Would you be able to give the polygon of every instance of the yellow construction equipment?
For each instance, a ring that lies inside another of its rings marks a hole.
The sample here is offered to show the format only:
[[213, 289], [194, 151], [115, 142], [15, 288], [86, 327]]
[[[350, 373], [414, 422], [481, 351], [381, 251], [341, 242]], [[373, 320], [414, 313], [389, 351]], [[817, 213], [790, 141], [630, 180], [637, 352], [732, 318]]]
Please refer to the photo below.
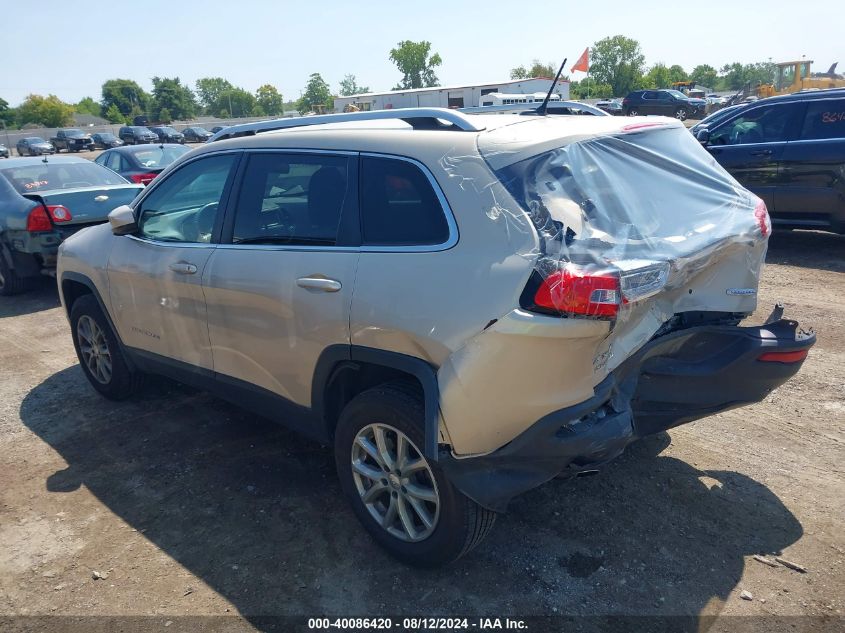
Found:
[[802, 60], [777, 63], [774, 84], [761, 84], [757, 89], [757, 94], [761, 98], [797, 92], [801, 90], [845, 87], [845, 78], [835, 73], [837, 63], [832, 64], [827, 73], [811, 73], [812, 60]]

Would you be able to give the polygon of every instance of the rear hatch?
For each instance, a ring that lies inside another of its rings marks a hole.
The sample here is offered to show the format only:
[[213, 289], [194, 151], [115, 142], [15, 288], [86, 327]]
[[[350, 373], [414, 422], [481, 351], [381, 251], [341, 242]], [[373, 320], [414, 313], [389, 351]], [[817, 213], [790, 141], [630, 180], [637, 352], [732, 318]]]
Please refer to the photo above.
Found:
[[755, 310], [758, 281], [771, 227], [764, 203], [742, 187], [698, 144], [681, 123], [668, 119], [629, 119], [569, 117], [543, 118], [494, 129], [479, 136], [479, 150], [512, 196], [529, 215], [539, 236], [537, 253], [524, 254], [536, 257], [535, 272], [520, 302], [524, 308], [566, 317], [612, 321], [611, 333], [596, 356], [596, 371], [600, 376], [618, 366], [662, 330], [674, 327], [679, 318], [702, 318], [735, 323]]

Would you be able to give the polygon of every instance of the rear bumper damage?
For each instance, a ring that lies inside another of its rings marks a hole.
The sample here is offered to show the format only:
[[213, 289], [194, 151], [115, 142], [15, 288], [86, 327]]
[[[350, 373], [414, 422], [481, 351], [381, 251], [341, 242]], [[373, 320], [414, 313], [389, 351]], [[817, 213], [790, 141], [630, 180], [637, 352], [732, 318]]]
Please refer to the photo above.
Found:
[[546, 415], [502, 448], [480, 457], [458, 458], [449, 453], [440, 455], [440, 464], [449, 478], [463, 493], [491, 510], [504, 511], [511, 498], [540, 485], [566, 471], [572, 473], [592, 469], [618, 456], [634, 440], [719, 412], [757, 402], [798, 372], [809, 348], [815, 343], [815, 334], [802, 331], [795, 321], [782, 319], [753, 327], [713, 325], [687, 328], [654, 339], [625, 361], [595, 388], [593, 397], [579, 404]]

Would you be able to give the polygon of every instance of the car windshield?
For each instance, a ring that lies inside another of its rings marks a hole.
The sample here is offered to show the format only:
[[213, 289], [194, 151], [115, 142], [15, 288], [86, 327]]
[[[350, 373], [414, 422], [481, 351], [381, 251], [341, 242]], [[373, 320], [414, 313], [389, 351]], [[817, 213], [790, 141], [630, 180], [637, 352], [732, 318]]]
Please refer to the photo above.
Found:
[[46, 143], [46, 142], [43, 138], [37, 137], [29, 137], [23, 140], [27, 141], [26, 142], [31, 144], [36, 143]]
[[68, 137], [81, 137], [85, 135], [81, 130], [77, 129], [68, 129], [70, 130], [65, 130], [65, 135]]
[[165, 147], [153, 146], [133, 152], [136, 159], [143, 167], [150, 168], [162, 168], [168, 165], [184, 154], [191, 150], [181, 145]]
[[687, 95], [686, 95], [681, 92], [677, 90], [667, 90], [667, 92], [671, 95], [675, 97], [684, 98], [688, 98]]
[[107, 140], [111, 141], [112, 140], [116, 140], [116, 138], [113, 134], [109, 133], [101, 133], [97, 136], [103, 140]]
[[163, 132], [169, 134], [173, 134], [177, 132], [174, 128], [167, 126], [163, 126], [165, 127], [161, 127], [157, 128], [158, 131]]
[[20, 193], [34, 193], [51, 190], [114, 185], [125, 184], [127, 181], [117, 174], [105, 168], [88, 161], [68, 163], [62, 162], [47, 163], [39, 161], [30, 165], [0, 169], [0, 174]]
[[196, 133], [203, 134], [209, 134], [211, 133], [207, 130], [201, 127], [195, 127], [191, 129]]

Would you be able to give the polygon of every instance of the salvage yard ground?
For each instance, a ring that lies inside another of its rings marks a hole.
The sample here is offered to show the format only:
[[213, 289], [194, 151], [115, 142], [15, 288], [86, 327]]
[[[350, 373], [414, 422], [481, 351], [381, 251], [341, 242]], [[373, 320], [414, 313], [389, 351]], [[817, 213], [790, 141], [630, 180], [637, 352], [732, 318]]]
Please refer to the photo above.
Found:
[[[637, 614], [822, 616], [812, 622], [828, 628], [845, 608], [845, 237], [819, 232], [782, 232], [772, 239], [754, 323], [762, 322], [778, 298], [786, 302], [786, 315], [816, 328], [819, 338], [800, 375], [756, 406], [725, 413], [640, 442], [596, 476], [569, 482], [556, 480], [517, 499], [481, 547], [451, 567], [432, 571], [411, 570], [393, 561], [367, 537], [340, 495], [330, 451], [203, 393], [163, 381], [152, 381], [138, 398], [118, 404], [101, 399], [87, 383], [76, 361], [67, 324], [50, 281], [31, 294], [0, 300], [0, 615], [243, 615], [234, 623], [250, 631], [260, 615], [576, 615]], [[753, 559], [754, 555], [779, 556], [806, 568], [806, 573]], [[791, 631], [794, 621], [778, 620], [764, 629]]]

